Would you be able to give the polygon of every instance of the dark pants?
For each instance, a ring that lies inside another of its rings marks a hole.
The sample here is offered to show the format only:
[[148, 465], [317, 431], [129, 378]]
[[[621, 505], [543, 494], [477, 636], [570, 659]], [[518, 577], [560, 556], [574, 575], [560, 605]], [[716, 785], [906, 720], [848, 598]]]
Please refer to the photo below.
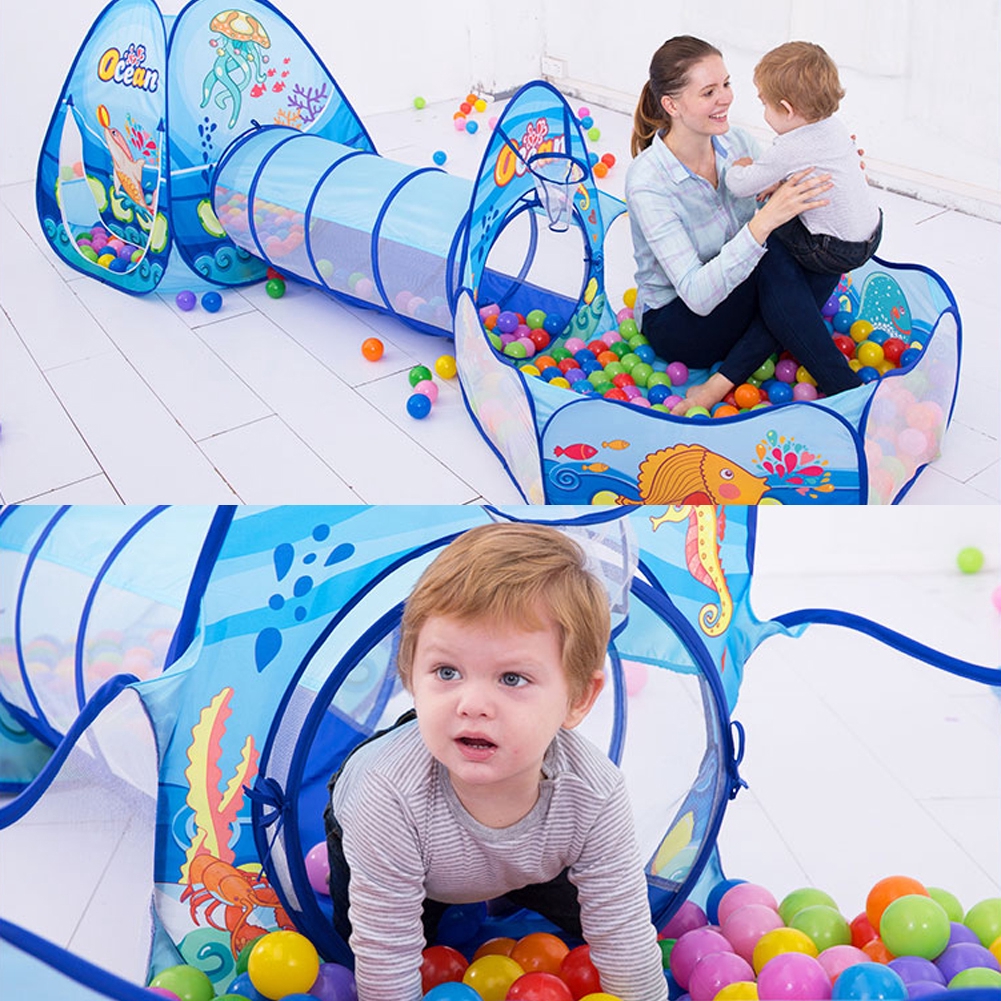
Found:
[[[548, 882], [528, 885], [508, 892], [503, 899], [518, 907], [523, 907], [537, 912], [575, 938], [582, 937], [577, 889], [569, 879], [567, 870], [563, 870], [558, 876]], [[350, 879], [350, 868], [343, 852], [343, 833], [329, 799], [324, 812], [324, 820], [330, 875], [329, 884], [332, 903], [334, 929], [346, 944], [350, 943], [351, 927], [348, 915]], [[435, 942], [439, 923], [449, 904], [425, 897], [422, 918], [425, 940], [429, 946]], [[390, 727], [374, 734], [358, 745], [355, 749], [414, 719], [416, 715], [411, 711], [402, 716]], [[327, 789], [331, 794], [344, 766], [332, 776]]]
[[774, 231], [772, 236], [780, 240], [799, 264], [809, 272], [825, 274], [843, 274], [861, 266], [871, 258], [878, 248], [882, 236], [883, 216], [881, 209], [878, 224], [869, 240], [858, 242], [843, 241], [827, 234], [814, 234], [807, 229], [798, 216]]
[[768, 249], [750, 276], [705, 317], [692, 312], [679, 297], [660, 308], [642, 314], [642, 331], [661, 359], [682, 361], [690, 367], [708, 368], [721, 360], [720, 372], [732, 383], [741, 384], [771, 355], [787, 349], [812, 375], [822, 392], [830, 396], [861, 385], [861, 380], [850, 368], [823, 321], [820, 308], [837, 285], [842, 273], [811, 273], [799, 265], [779, 240], [769, 240]]

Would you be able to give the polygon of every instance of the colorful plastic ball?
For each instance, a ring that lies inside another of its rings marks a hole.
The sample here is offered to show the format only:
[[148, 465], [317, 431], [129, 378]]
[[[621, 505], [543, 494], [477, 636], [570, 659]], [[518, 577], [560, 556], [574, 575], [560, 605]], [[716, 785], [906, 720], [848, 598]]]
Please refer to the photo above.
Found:
[[353, 971], [344, 966], [334, 963], [321, 963], [317, 977], [308, 992], [308, 996], [319, 1001], [357, 1001], [357, 988]]
[[326, 840], [319, 842], [311, 848], [305, 857], [305, 866], [307, 878], [314, 891], [321, 894], [329, 895], [329, 861]]
[[671, 382], [672, 386], [679, 386], [683, 385], [688, 381], [689, 375], [688, 367], [683, 363], [679, 361], [675, 361], [670, 363], [667, 367], [666, 372]]
[[742, 409], [749, 409], [761, 402], [761, 395], [759, 390], [755, 387], [747, 383], [743, 383], [734, 389], [734, 396], [737, 406]]
[[866, 917], [874, 929], [879, 929], [882, 915], [889, 904], [900, 897], [911, 894], [928, 895], [926, 888], [918, 880], [902, 875], [893, 875], [881, 879], [874, 884], [867, 894], [865, 909]]
[[[851, 323], [848, 329], [848, 333], [856, 343], [866, 342], [874, 330], [873, 324], [867, 320], [859, 319]], [[835, 324], [835, 329], [838, 329], [837, 324]], [[836, 315], [835, 320], [838, 320]]]
[[840, 333], [848, 333], [855, 321], [854, 316], [850, 311], [839, 309], [831, 318], [831, 323], [835, 332]]
[[164, 969], [151, 980], [149, 986], [171, 991], [182, 1001], [211, 1001], [216, 995], [210, 979], [203, 971], [185, 964], [181, 964]]
[[992, 603], [997, 611], [1001, 614], [1001, 584], [992, 592], [991, 599]]
[[759, 975], [765, 965], [776, 956], [785, 953], [799, 952], [816, 958], [819, 951], [809, 936], [799, 930], [787, 927], [780, 927], [764, 934], [755, 946], [752, 956], [752, 965]]
[[821, 313], [826, 318], [832, 318], [840, 309], [840, 301], [837, 296], [831, 295], [821, 308]]
[[[263, 994], [254, 987], [248, 972], [242, 972], [230, 982], [228, 989], [231, 994], [240, 997], [244, 998], [248, 1001], [268, 1001]], [[250, 944], [252, 945], [256, 944], [256, 940]]]
[[840, 352], [849, 360], [855, 357], [856, 345], [854, 341], [848, 336], [841, 334], [834, 335], [833, 341]]
[[[961, 572], [968, 574], [978, 573], [984, 566], [984, 554], [979, 548], [970, 546], [962, 548], [957, 554], [956, 563]], [[988, 943], [1001, 933], [1001, 900], [996, 901], [998, 913], [996, 920], [997, 924], [997, 932], [988, 939]], [[985, 901], [981, 903], [989, 905], [990, 901]], [[976, 905], [971, 914], [977, 907], [982, 905]], [[969, 924], [968, 919], [965, 923]]]
[[856, 347], [856, 356], [863, 364], [875, 367], [884, 360], [884, 354], [881, 346], [869, 340], [864, 340]]
[[474, 134], [478, 129], [478, 123], [474, 120], [467, 120], [465, 124], [465, 131], [469, 134]]
[[991, 969], [997, 971], [1001, 970], [1001, 966], [989, 950], [978, 943], [960, 943], [949, 947], [939, 956], [935, 959], [935, 964], [948, 982], [959, 973], [964, 970], [976, 967]]
[[770, 402], [775, 405], [792, 401], [795, 397], [795, 391], [800, 386], [809, 384], [801, 383], [797, 383], [795, 387], [791, 386], [787, 383], [776, 380], [769, 387], [767, 391]]
[[619, 323], [618, 327], [618, 331], [623, 338], [627, 339], [634, 336], [640, 331], [634, 319], [628, 318]]
[[517, 327], [520, 321], [517, 313], [509, 310], [505, 310], [497, 315], [496, 329], [501, 333], [513, 333]]
[[874, 963], [862, 963], [844, 970], [833, 985], [831, 996], [834, 1001], [869, 1001], [869, 999], [885, 999], [885, 1001], [906, 1001], [908, 995], [906, 986], [898, 974], [885, 965]]
[[817, 400], [819, 396], [818, 390], [811, 382], [797, 382], [792, 389], [792, 395], [794, 400], [801, 402], [808, 402]]
[[796, 381], [796, 373], [799, 366], [793, 359], [782, 359], [775, 365], [775, 378], [780, 381], [791, 384]]
[[[1001, 935], [1001, 898], [988, 898], [977, 902], [967, 913], [962, 923], [975, 933], [983, 946], [988, 947]], [[983, 563], [983, 555], [980, 551], [976, 550], [979, 560], [978, 571]]]
[[586, 133], [589, 140], [596, 143], [601, 137], [601, 131], [597, 126], [593, 126], [588, 128]]
[[597, 161], [592, 166], [592, 172], [595, 177], [600, 179], [606, 177], [608, 172], [608, 167], [599, 161]]
[[513, 340], [505, 345], [503, 353], [511, 358], [522, 359], [528, 357], [528, 352], [525, 346], [521, 341]]
[[411, 387], [415, 387], [421, 381], [426, 380], [430, 380], [432, 377], [431, 371], [425, 366], [419, 364], [412, 367], [409, 372], [408, 377]]
[[717, 923], [721, 925], [725, 924], [728, 917], [738, 910], [747, 905], [758, 904], [764, 905], [777, 913], [778, 902], [770, 890], [759, 884], [748, 882], [742, 882], [727, 890], [719, 901], [717, 908]]
[[277, 999], [291, 993], [308, 991], [316, 979], [319, 971], [319, 957], [313, 944], [301, 934], [291, 931], [275, 931], [260, 937], [250, 955], [248, 963], [248, 973], [255, 988], [268, 998]]
[[912, 345], [904, 351], [900, 358], [899, 363], [900, 367], [905, 368], [917, 363], [921, 359], [922, 351]]
[[480, 994], [470, 986], [462, 982], [445, 982], [433, 988], [425, 994], [423, 1001], [482, 1001]]
[[453, 119], [453, 124], [456, 131], [464, 131], [468, 120], [460, 112], [455, 115]]
[[211, 313], [216, 313], [221, 309], [222, 303], [222, 298], [221, 294], [215, 291], [210, 291], [203, 294], [201, 298], [201, 304], [204, 309]]
[[961, 903], [957, 897], [949, 891], [937, 887], [927, 886], [926, 889], [930, 897], [938, 902], [945, 910], [951, 922], [962, 922], [964, 915], [964, 911]]
[[451, 355], [442, 355], [437, 358], [434, 364], [435, 371], [441, 378], [450, 379], [456, 375], [456, 359]]
[[753, 980], [735, 982], [724, 987], [715, 995], [714, 1001], [758, 1001], [759, 997], [756, 984]]
[[917, 956], [905, 955], [893, 959], [887, 964], [893, 971], [897, 973], [906, 984], [916, 981], [929, 981], [936, 982], [944, 987], [947, 980], [940, 970], [931, 960]]
[[908, 894], [897, 898], [887, 905], [881, 917], [879, 926], [880, 936], [889, 952], [895, 956], [908, 955], [919, 956], [930, 960], [940, 955], [948, 946], [950, 935], [950, 925], [946, 911], [926, 894]]
[[671, 953], [670, 966], [671, 973], [682, 989], [687, 990], [689, 985], [689, 979], [697, 963], [704, 957], [714, 953], [733, 951], [729, 941], [718, 931], [707, 926], [693, 929], [679, 936]]
[[1001, 973], [992, 969], [980, 967], [974, 967], [960, 972], [948, 982], [948, 990], [956, 990], [964, 988], [987, 988], [995, 992], [1001, 989]]
[[463, 975], [463, 982], [474, 989], [484, 1001], [503, 1001], [509, 988], [524, 972], [517, 962], [507, 956], [495, 955], [487, 955], [471, 963]]
[[563, 961], [570, 951], [565, 942], [555, 935], [545, 932], [536, 932], [527, 935], [519, 939], [508, 955], [521, 966], [525, 972], [545, 972], [557, 975]]
[[889, 337], [882, 345], [884, 356], [895, 364], [900, 364], [901, 357], [907, 349], [907, 345], [902, 339], [894, 337]]
[[721, 932], [731, 944], [734, 951], [748, 962], [752, 962], [754, 948], [763, 935], [770, 931], [783, 927], [782, 919], [774, 908], [762, 903], [748, 903], [730, 913], [722, 923]]
[[175, 303], [179, 309], [186, 312], [191, 310], [195, 307], [197, 300], [195, 293], [189, 290], [184, 290], [178, 292], [175, 298]]
[[426, 107], [427, 102], [425, 98], [421, 96], [416, 96], [413, 100], [413, 104], [414, 108], [420, 110]]
[[799, 952], [791, 952], [777, 955], [764, 965], [759, 974], [757, 982], [759, 997], [766, 999], [789, 999], [793, 1001], [823, 1001], [831, 996], [831, 982], [824, 968], [816, 958]]
[[445, 151], [441, 150], [436, 150], [432, 155], [432, 160], [436, 165], [441, 166], [445, 164], [447, 160], [447, 155]]
[[616, 161], [614, 154], [607, 152], [601, 156], [601, 161], [607, 168], [611, 169], [615, 165]]
[[277, 299], [283, 297], [286, 291], [286, 285], [283, 279], [278, 278], [274, 278], [267, 281], [265, 285], [265, 291], [270, 298]]
[[473, 106], [476, 112], [481, 113], [485, 111], [487, 107], [487, 103], [483, 98], [478, 98], [473, 102]]
[[553, 336], [559, 335], [563, 331], [565, 324], [563, 317], [555, 313], [548, 313], [543, 325], [544, 330]]
[[630, 287], [623, 293], [622, 300], [624, 305], [630, 309], [635, 308], [638, 293], [638, 289], [635, 287]]
[[695, 965], [689, 978], [688, 989], [692, 1001], [712, 1001], [723, 987], [735, 982], [752, 980], [754, 975], [751, 967], [748, 962], [735, 953], [727, 952], [719, 952], [703, 956]]
[[857, 373], [862, 382], [865, 384], [878, 380], [880, 376], [879, 370], [871, 366], [864, 366], [864, 365], [858, 368]]
[[837, 909], [837, 904], [831, 896], [822, 890], [811, 887], [803, 887], [792, 891], [785, 896], [779, 904], [778, 911], [784, 922], [788, 926], [797, 913], [805, 907], [820, 905], [825, 905]]
[[430, 414], [432, 407], [432, 403], [429, 397], [421, 393], [415, 392], [407, 400], [406, 407], [408, 414], [413, 418], [418, 420], [426, 418]]
[[837, 945], [821, 951], [817, 958], [833, 983], [844, 969], [859, 963], [864, 963], [869, 961], [868, 957], [862, 950], [851, 945]]
[[705, 407], [697, 405], [695, 406], [689, 407], [685, 414], [686, 417], [695, 418], [710, 417], [711, 415]]
[[573, 1001], [573, 996], [567, 986], [557, 975], [542, 971], [530, 971], [520, 977], [510, 986], [506, 995], [506, 1001]]
[[461, 981], [469, 963], [460, 951], [449, 946], [434, 945], [423, 949], [421, 968], [422, 990], [425, 994], [438, 984]]
[[528, 312], [525, 317], [525, 322], [528, 327], [533, 330], [543, 328], [547, 315], [545, 311], [540, 309], [533, 309]]
[[824, 950], [836, 945], [848, 945], [851, 941], [851, 933], [848, 923], [837, 909], [828, 905], [818, 904], [801, 909], [793, 918], [790, 925], [808, 935], [820, 951]]
[[422, 380], [415, 388], [415, 392], [426, 396], [433, 404], [437, 401], [439, 390], [437, 385], [431, 380]]

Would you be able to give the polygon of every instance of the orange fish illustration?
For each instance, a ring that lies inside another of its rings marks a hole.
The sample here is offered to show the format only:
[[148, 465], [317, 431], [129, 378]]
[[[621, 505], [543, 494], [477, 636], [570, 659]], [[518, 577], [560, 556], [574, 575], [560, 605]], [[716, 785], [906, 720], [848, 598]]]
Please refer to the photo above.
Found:
[[111, 126], [109, 110], [102, 104], [97, 107], [97, 117], [102, 127], [106, 144], [112, 160], [114, 185], [116, 192], [124, 192], [137, 207], [148, 211], [146, 195], [142, 185], [142, 179], [145, 162], [142, 156], [134, 159], [126, 139], [119, 130]]
[[638, 478], [639, 502], [623, 496], [616, 498], [617, 504], [736, 504], [755, 505], [769, 488], [765, 478], [754, 476], [742, 467], [723, 456], [708, 450], [703, 445], [676, 445], [647, 455], [640, 465]]
[[589, 471], [598, 473], [607, 471], [609, 467], [606, 463], [599, 462], [589, 464], [585, 464], [581, 466], [582, 471]]
[[622, 450], [629, 447], [630, 443], [621, 439], [617, 439], [607, 442], [602, 442], [602, 447], [618, 450]]
[[554, 446], [554, 455], [558, 457], [565, 456], [571, 459], [582, 460], [588, 459], [596, 455], [598, 450], [593, 446], [586, 443], [575, 443], [564, 448], [560, 446]]

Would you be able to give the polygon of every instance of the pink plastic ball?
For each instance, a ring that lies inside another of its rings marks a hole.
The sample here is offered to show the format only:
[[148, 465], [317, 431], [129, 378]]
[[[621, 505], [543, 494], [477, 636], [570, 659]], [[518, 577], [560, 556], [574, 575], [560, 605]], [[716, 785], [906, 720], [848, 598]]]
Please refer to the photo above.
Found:
[[744, 906], [751, 904], [762, 904], [778, 912], [778, 902], [772, 893], [766, 888], [760, 885], [748, 882], [744, 882], [731, 887], [722, 897], [719, 902], [717, 915], [719, 924], [724, 925], [729, 916]]
[[514, 331], [516, 337], [518, 338], [529, 337], [533, 329], [524, 323], [518, 323]]
[[689, 375], [688, 367], [680, 361], [670, 362], [666, 369], [666, 373], [671, 382], [672, 386], [679, 386], [684, 384], [688, 381]]
[[992, 602], [997, 611], [1001, 614], [1001, 585], [999, 585], [992, 594]]
[[661, 930], [660, 937], [679, 939], [682, 935], [691, 930], [706, 926], [708, 921], [705, 911], [698, 905], [692, 901], [686, 899], [665, 926]]
[[321, 894], [329, 895], [329, 860], [326, 841], [321, 841], [310, 849], [305, 858], [305, 866], [307, 878], [314, 891]]
[[536, 352], [536, 345], [529, 336], [516, 336], [515, 340], [526, 348], [526, 357], [532, 357]]
[[799, 401], [811, 401], [818, 399], [818, 392], [816, 387], [810, 383], [806, 382], [797, 382], [793, 388], [793, 399]]
[[896, 441], [898, 452], [913, 459], [919, 459], [924, 456], [927, 448], [927, 441], [924, 433], [915, 428], [908, 427], [902, 430], [898, 436]]
[[512, 342], [517, 339], [513, 333], [501, 333], [499, 337], [501, 341], [502, 345], [506, 345]]
[[621, 323], [627, 319], [634, 319], [634, 310], [629, 307], [624, 307], [616, 313], [616, 319], [617, 323]]
[[623, 339], [618, 330], [611, 330], [604, 333], [599, 339], [609, 346], [612, 344], [620, 341]]
[[480, 319], [485, 321], [488, 317], [497, 315], [501, 312], [499, 304], [491, 303], [480, 307], [478, 311]]
[[780, 381], [792, 384], [796, 382], [796, 376], [799, 366], [793, 359], [782, 359], [776, 363], [774, 376]]
[[423, 394], [430, 400], [432, 404], [436, 402], [439, 393], [438, 386], [432, 380], [426, 379], [419, 382], [415, 388], [415, 392]]
[[697, 962], [689, 978], [688, 989], [692, 1001], [711, 1001], [721, 989], [731, 983], [754, 980], [754, 971], [750, 964], [736, 954], [722, 952], [706, 955]]
[[842, 971], [850, 966], [871, 961], [868, 955], [859, 948], [852, 945], [835, 945], [821, 952], [817, 958], [833, 984]]
[[648, 399], [640, 395], [635, 396], [630, 396], [629, 401], [634, 405], [644, 408], [648, 408], [652, 407]]
[[576, 337], [572, 337], [567, 339], [564, 346], [572, 355], [576, 354], [578, 351], [583, 350], [586, 346], [585, 342], [580, 338]]
[[754, 948], [758, 941], [764, 934], [777, 928], [782, 927], [784, 923], [776, 910], [766, 904], [749, 903], [731, 912], [722, 925], [722, 932], [731, 944], [734, 951], [748, 962], [752, 961]]
[[663, 401], [663, 406], [670, 410], [679, 403], [682, 402], [682, 397], [675, 394], [672, 394]]
[[461, 132], [466, 130], [467, 119], [463, 116], [459, 116], [453, 119], [453, 123], [455, 130]]
[[627, 396], [631, 400], [638, 398], [642, 398], [642, 391], [638, 386], [632, 385], [633, 386], [628, 385], [621, 387]]
[[685, 933], [677, 939], [670, 955], [670, 970], [678, 984], [686, 991], [689, 986], [689, 980], [696, 965], [702, 958], [715, 953], [732, 952], [730, 944], [720, 932], [707, 926], [694, 929]]
[[578, 118], [584, 118], [590, 116], [590, 109], [586, 106], [582, 106], [578, 108], [577, 115]]
[[168, 1001], [181, 1001], [181, 998], [175, 992], [159, 987], [149, 987], [145, 989], [149, 994], [168, 999]]
[[488, 119], [488, 124], [490, 129], [494, 129], [498, 121], [498, 116], [493, 116]]
[[765, 964], [758, 976], [758, 996], [765, 1001], [769, 999], [788, 999], [792, 1001], [824, 1001], [831, 997], [832, 985], [828, 975], [816, 958], [803, 953], [793, 952], [777, 955]]

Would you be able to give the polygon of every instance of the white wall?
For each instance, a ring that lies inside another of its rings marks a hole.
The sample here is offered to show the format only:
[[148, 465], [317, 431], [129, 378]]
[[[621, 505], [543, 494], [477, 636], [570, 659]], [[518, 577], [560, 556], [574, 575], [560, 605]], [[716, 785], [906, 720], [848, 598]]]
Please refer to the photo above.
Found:
[[[715, 42], [725, 53], [737, 93], [733, 121], [764, 130], [751, 78], [754, 62], [767, 48], [791, 38], [808, 38], [825, 45], [842, 68], [847, 95], [841, 110], [866, 150], [871, 178], [884, 186], [1001, 219], [1001, 0], [839, 0], [838, 4], [813, 0], [722, 0], [704, 5], [685, 0], [633, 0], [626, 6], [607, 0], [520, 0], [475, 4], [453, 0], [358, 0], [348, 3], [324, 3], [319, 0], [281, 0], [280, 7], [316, 49], [362, 117], [407, 106], [418, 93], [433, 101], [459, 97], [472, 87], [495, 93], [508, 92], [539, 75], [542, 55], [566, 60], [566, 77], [556, 81], [568, 94], [623, 110], [632, 110], [655, 46], [674, 33], [691, 32]], [[105, 0], [50, 0], [44, 7], [44, 31], [37, 22], [40, 7], [15, 0], [2, 0], [0, 7], [0, 184], [31, 179], [40, 145], [70, 62]], [[164, 0], [167, 14], [181, 9], [179, 0]]]

